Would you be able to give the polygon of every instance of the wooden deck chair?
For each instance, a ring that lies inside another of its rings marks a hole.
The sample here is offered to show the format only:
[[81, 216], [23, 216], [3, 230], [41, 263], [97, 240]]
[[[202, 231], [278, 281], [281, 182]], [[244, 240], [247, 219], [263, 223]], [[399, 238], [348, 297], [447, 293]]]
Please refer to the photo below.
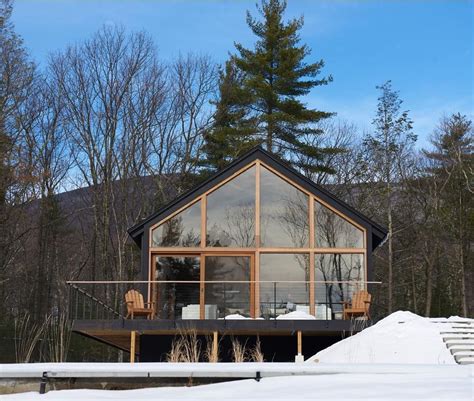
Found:
[[125, 295], [125, 302], [127, 306], [127, 314], [126, 318], [134, 319], [135, 316], [144, 316], [150, 319], [154, 319], [154, 302], [149, 303], [145, 303], [142, 294], [138, 291], [131, 289]]
[[370, 321], [370, 312], [369, 312], [371, 300], [371, 294], [364, 290], [362, 290], [355, 293], [352, 298], [352, 303], [344, 302], [343, 319], [345, 320], [353, 316], [360, 316], [367, 317]]

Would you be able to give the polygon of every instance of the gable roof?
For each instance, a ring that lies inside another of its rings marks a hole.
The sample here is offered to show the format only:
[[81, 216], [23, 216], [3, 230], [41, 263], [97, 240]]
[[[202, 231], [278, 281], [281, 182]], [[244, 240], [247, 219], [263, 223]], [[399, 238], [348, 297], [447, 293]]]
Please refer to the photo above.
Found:
[[286, 163], [259, 146], [257, 146], [231, 163], [226, 167], [189, 191], [186, 192], [134, 226], [128, 229], [128, 233], [137, 244], [141, 245], [141, 238], [146, 229], [162, 220], [184, 206], [238, 171], [254, 161], [259, 160], [268, 165], [293, 182], [299, 185], [318, 198], [327, 203], [362, 226], [368, 229], [372, 232], [372, 249], [374, 249], [382, 243], [385, 239], [388, 231], [383, 227], [356, 210], [345, 202], [339, 199], [327, 190], [307, 178]]

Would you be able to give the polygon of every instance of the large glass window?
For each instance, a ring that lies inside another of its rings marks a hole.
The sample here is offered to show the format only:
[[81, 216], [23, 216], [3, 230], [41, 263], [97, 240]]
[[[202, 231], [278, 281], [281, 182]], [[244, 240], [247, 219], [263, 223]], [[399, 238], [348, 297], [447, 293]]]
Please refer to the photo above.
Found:
[[316, 247], [323, 248], [363, 248], [363, 232], [359, 229], [317, 201], [315, 203], [315, 237]]
[[[309, 254], [260, 254], [260, 281], [269, 281], [260, 283], [260, 309], [261, 316], [267, 318], [285, 314], [294, 311], [301, 311], [309, 313], [309, 298], [310, 284], [305, 282], [309, 281]], [[288, 281], [301, 281], [301, 283], [288, 283]]]
[[316, 304], [328, 308], [330, 312], [337, 318], [341, 318], [342, 306], [344, 302], [350, 302], [353, 294], [358, 291], [364, 289], [364, 284], [360, 282], [365, 280], [364, 258], [362, 254], [317, 254], [315, 257], [315, 280], [325, 283], [316, 283], [315, 288], [315, 294]]
[[252, 167], [225, 184], [207, 196], [207, 246], [214, 247], [254, 247], [255, 241], [255, 167]]
[[218, 283], [206, 283], [205, 288], [205, 301], [206, 307], [210, 312], [206, 318], [223, 318], [230, 315], [250, 316], [250, 256], [207, 256], [205, 260], [205, 275], [206, 281], [222, 281]]
[[261, 191], [260, 196], [261, 200], [260, 217], [261, 245], [265, 247], [309, 247], [309, 227], [308, 196], [273, 173], [264, 167], [261, 167], [261, 174], [260, 185]]
[[[200, 276], [200, 258], [197, 256], [161, 256], [155, 258], [155, 281], [170, 281], [170, 283], [160, 283], [154, 284], [155, 289], [156, 309], [158, 318], [167, 319], [199, 319], [200, 288], [199, 284]], [[177, 281], [194, 281], [197, 283], [174, 283]]]
[[160, 225], [152, 231], [152, 247], [200, 247], [201, 217], [201, 202], [198, 201], [181, 212]]

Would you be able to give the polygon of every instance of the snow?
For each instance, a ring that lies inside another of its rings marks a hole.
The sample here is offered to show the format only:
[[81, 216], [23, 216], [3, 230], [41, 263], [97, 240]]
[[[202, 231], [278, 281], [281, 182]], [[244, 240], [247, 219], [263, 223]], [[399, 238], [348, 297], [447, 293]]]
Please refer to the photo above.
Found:
[[[192, 387], [172, 387], [119, 391], [95, 390], [73, 390], [51, 391], [43, 395], [34, 392], [10, 395], [0, 397], [3, 401], [54, 401], [58, 400], [79, 401], [123, 401], [132, 399], [136, 401], [173, 401], [182, 400], [205, 401], [219, 400], [250, 401], [257, 400], [288, 401], [309, 399], [334, 400], [433, 400], [443, 400], [472, 401], [473, 391], [473, 371], [465, 366], [450, 366], [450, 374], [446, 374], [446, 369], [432, 369], [428, 373], [422, 367], [419, 373], [392, 373], [378, 374], [374, 373], [346, 374], [348, 373], [307, 376], [296, 376], [265, 378], [258, 382], [252, 379]], [[448, 366], [438, 366], [438, 368], [445, 368]]]
[[[283, 315], [279, 315], [275, 318], [278, 320], [316, 320], [316, 317], [307, 313], [303, 311], [294, 311]], [[238, 314], [231, 314], [225, 316], [225, 320], [263, 320], [263, 318], [256, 318], [256, 319]]]
[[[50, 377], [224, 377], [232, 378], [255, 377], [257, 371], [261, 373], [261, 382], [249, 379], [192, 387], [168, 387], [121, 391], [93, 390], [73, 390], [51, 391], [44, 395], [33, 392], [0, 396], [1, 401], [53, 401], [57, 400], [80, 401], [119, 401], [132, 399], [136, 401], [167, 400], [171, 401], [186, 400], [200, 401], [255, 400], [289, 401], [309, 399], [334, 400], [441, 400], [472, 401], [474, 397], [474, 366], [458, 366], [442, 340], [440, 331], [447, 322], [457, 322], [468, 319], [458, 317], [433, 319], [424, 318], [409, 312], [398, 311], [359, 333], [347, 338], [320, 352], [304, 363], [135, 363], [98, 363], [22, 364], [0, 365], [0, 378], [38, 378], [46, 371]], [[314, 317], [300, 310], [277, 318], [281, 319], [314, 319]], [[242, 319], [242, 315], [230, 315], [225, 318]]]
[[253, 319], [249, 317], [248, 317], [238, 314], [229, 314], [231, 315], [226, 315], [225, 318], [227, 320], [242, 320]]
[[280, 315], [275, 318], [278, 320], [316, 320], [316, 317], [305, 312], [301, 311], [295, 311], [282, 315]]
[[374, 325], [319, 352], [307, 361], [325, 363], [393, 363], [416, 364], [455, 364], [455, 360], [444, 343], [440, 334], [440, 326], [428, 319], [406, 311], [396, 311]]

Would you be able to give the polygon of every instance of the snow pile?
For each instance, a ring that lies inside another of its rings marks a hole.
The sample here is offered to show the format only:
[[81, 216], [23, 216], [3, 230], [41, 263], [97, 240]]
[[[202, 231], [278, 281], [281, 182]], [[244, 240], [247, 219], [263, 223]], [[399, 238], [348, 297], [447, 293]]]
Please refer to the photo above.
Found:
[[439, 327], [428, 319], [406, 311], [397, 311], [372, 326], [353, 336], [347, 338], [319, 352], [307, 361], [309, 362], [336, 363], [388, 363], [423, 364], [455, 364], [454, 359], [444, 343], [440, 334]]
[[316, 320], [316, 317], [305, 312], [301, 311], [295, 311], [282, 315], [280, 315], [275, 318], [278, 320]]

